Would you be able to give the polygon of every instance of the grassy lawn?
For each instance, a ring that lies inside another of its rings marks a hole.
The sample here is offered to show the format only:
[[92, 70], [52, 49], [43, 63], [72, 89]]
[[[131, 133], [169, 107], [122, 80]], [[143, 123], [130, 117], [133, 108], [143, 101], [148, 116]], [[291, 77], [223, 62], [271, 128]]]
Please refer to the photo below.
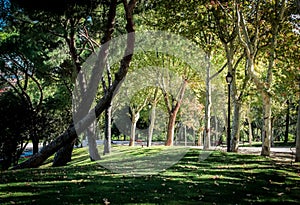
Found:
[[[258, 156], [229, 153], [229, 154], [218, 151], [212, 152], [206, 160], [199, 161], [199, 155], [204, 153], [197, 149], [190, 149], [180, 161], [167, 169], [155, 174], [139, 176], [128, 172], [122, 173], [115, 173], [103, 167], [101, 163], [89, 161], [87, 152], [82, 148], [75, 150], [73, 160], [67, 167], [59, 168], [50, 167], [50, 161], [38, 169], [7, 171], [1, 173], [0, 182], [0, 204], [105, 204], [103, 199], [107, 199], [111, 204], [212, 204], [258, 204], [262, 203], [269, 204], [300, 204], [300, 187], [299, 164], [293, 166], [284, 166], [275, 164], [269, 159]], [[112, 155], [111, 160], [117, 161], [124, 158], [138, 161], [141, 156], [151, 156], [163, 151], [161, 147], [145, 148], [137, 147], [133, 148], [125, 147], [119, 147], [120, 154]], [[109, 161], [109, 157], [104, 157], [104, 161]]]

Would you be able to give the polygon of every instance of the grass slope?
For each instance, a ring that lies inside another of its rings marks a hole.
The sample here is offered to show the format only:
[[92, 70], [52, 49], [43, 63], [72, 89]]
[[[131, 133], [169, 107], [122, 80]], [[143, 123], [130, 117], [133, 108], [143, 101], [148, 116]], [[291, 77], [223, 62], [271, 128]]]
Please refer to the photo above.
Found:
[[[74, 153], [73, 160], [68, 166], [61, 168], [50, 167], [50, 161], [38, 169], [30, 169], [1, 172], [0, 183], [0, 204], [104, 204], [105, 199], [112, 204], [215, 204], [300, 204], [300, 184], [299, 167], [283, 166], [274, 164], [270, 159], [252, 155], [246, 155], [213, 151], [205, 161], [199, 161], [199, 156], [203, 151], [196, 149], [190, 149], [186, 155], [177, 163], [171, 167], [159, 173], [152, 175], [138, 176], [128, 173], [114, 173], [106, 169], [97, 162], [90, 162], [86, 150], [77, 148]], [[144, 148], [136, 148], [120, 147], [120, 155], [115, 155], [113, 159], [128, 157], [134, 158], [161, 152], [162, 147]], [[103, 160], [109, 160], [108, 156]]]

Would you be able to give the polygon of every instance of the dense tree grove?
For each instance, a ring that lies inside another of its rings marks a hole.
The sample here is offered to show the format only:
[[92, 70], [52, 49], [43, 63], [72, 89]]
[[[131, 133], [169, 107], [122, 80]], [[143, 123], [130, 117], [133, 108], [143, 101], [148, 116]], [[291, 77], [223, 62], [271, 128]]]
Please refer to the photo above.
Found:
[[[112, 140], [128, 140], [131, 147], [140, 142], [149, 147], [155, 141], [161, 141], [168, 146], [180, 144], [202, 146], [205, 150], [217, 145], [225, 145], [228, 138], [230, 151], [238, 152], [240, 143], [262, 142], [261, 155], [270, 157], [270, 149], [275, 143], [280, 141], [291, 147], [296, 147], [296, 161], [300, 161], [300, 60], [300, 13], [299, 0], [238, 1], [189, 0], [185, 1], [159, 0], [124, 0], [44, 1], [37, 3], [33, 1], [7, 0], [0, 0], [0, 114], [0, 168], [5, 169], [13, 169], [39, 167], [45, 160], [54, 155], [53, 166], [63, 166], [72, 160], [73, 147], [87, 140], [91, 160], [100, 160], [102, 154], [110, 154]], [[202, 74], [192, 69], [183, 59], [157, 51], [135, 52], [135, 31], [168, 31], [192, 42], [204, 52], [204, 62], [201, 66]], [[19, 164], [19, 159], [29, 142], [33, 147], [33, 156]], [[116, 48], [112, 40], [127, 33], [121, 48]], [[227, 115], [227, 97], [229, 93], [231, 100], [231, 120]], [[104, 140], [104, 150], [101, 154], [96, 140]], [[229, 72], [232, 76], [232, 81], [227, 88], [225, 77]], [[139, 81], [154, 82], [155, 86], [151, 85], [146, 86]], [[121, 55], [116, 63], [111, 55]], [[232, 136], [226, 136], [229, 128]], [[84, 70], [87, 66], [89, 70], [89, 75]], [[129, 119], [130, 123], [126, 124], [124, 119]], [[164, 72], [155, 68], [164, 68]]]

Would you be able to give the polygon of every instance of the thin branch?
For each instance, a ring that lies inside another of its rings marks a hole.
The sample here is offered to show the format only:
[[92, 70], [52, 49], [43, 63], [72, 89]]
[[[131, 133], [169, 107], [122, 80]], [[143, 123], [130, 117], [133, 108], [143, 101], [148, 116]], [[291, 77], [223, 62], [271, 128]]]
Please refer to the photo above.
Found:
[[216, 77], [224, 70], [228, 63], [227, 61], [221, 68], [221, 69], [216, 72], [216, 73], [211, 76], [210, 76], [209, 80], [211, 80]]
[[37, 86], [40, 93], [40, 96], [39, 101], [35, 110], [38, 112], [40, 109], [42, 105], [43, 97], [43, 90], [40, 83], [38, 81], [33, 75], [29, 75], [32, 80], [34, 81]]
[[[240, 29], [241, 27], [245, 36], [247, 33], [247, 29], [246, 31], [245, 24], [243, 22], [244, 20], [239, 10], [238, 4], [237, 6], [236, 4], [237, 19], [238, 35], [239, 39], [246, 51], [248, 58], [251, 58], [251, 48], [250, 50], [249, 46], [244, 40], [241, 33]], [[249, 36], [248, 37], [249, 39]]]

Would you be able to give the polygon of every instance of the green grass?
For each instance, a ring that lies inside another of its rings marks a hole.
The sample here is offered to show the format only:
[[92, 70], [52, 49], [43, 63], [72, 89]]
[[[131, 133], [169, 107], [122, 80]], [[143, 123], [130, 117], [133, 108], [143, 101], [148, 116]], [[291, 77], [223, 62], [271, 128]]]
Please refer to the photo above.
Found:
[[[7, 171], [1, 173], [0, 182], [0, 204], [104, 204], [103, 199], [105, 198], [112, 204], [233, 204], [300, 204], [300, 186], [299, 165], [289, 166], [276, 165], [268, 158], [252, 155], [246, 155], [213, 151], [205, 161], [199, 161], [199, 157], [203, 152], [197, 149], [190, 149], [180, 161], [167, 169], [155, 174], [141, 176], [126, 172], [115, 173], [103, 167], [102, 163], [90, 162], [86, 150], [77, 148], [74, 152], [73, 161], [63, 168], [52, 168], [49, 159], [40, 169], [31, 169]], [[137, 161], [142, 157], [149, 157], [162, 152], [166, 149], [174, 149], [172, 148], [154, 147], [150, 149], [138, 147], [130, 148], [122, 147], [116, 148], [119, 152], [111, 157], [105, 156], [103, 161], [111, 160], [116, 162], [121, 159], [132, 159]]]

